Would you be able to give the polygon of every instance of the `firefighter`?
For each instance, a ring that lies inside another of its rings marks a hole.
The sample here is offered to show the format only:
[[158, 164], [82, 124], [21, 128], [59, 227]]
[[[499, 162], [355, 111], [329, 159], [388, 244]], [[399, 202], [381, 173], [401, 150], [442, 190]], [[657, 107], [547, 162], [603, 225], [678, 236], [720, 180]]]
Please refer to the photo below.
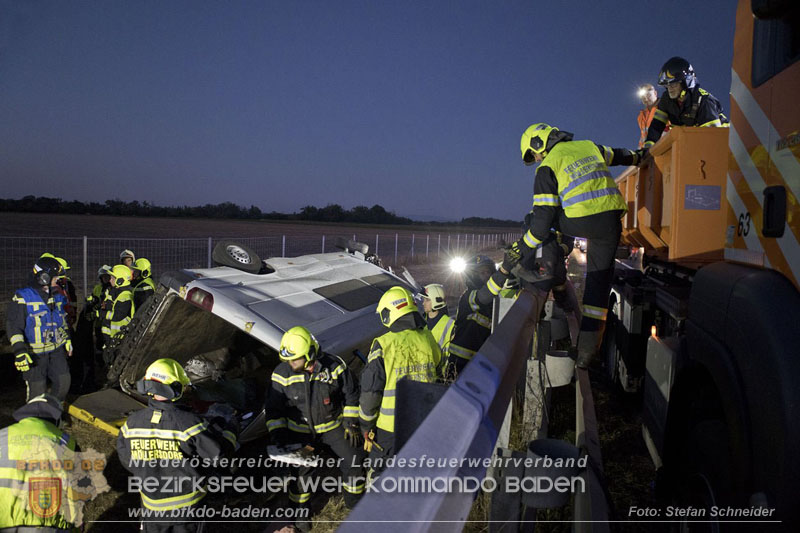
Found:
[[102, 328], [104, 340], [104, 359], [107, 365], [112, 363], [110, 349], [113, 341], [117, 342], [123, 338], [124, 334], [122, 328], [129, 324], [135, 312], [133, 297], [133, 291], [131, 290], [132, 270], [124, 265], [115, 265], [110, 272], [110, 282], [109, 299], [106, 303], [106, 313]]
[[[141, 483], [139, 491], [143, 507], [155, 513], [152, 518], [143, 522], [143, 531], [184, 533], [200, 531], [202, 523], [180, 522], [180, 517], [190, 515], [187, 511], [176, 511], [196, 504], [207, 494], [202, 490], [194, 490], [195, 481], [208, 473], [208, 469], [202, 468], [193, 458], [211, 459], [232, 453], [237, 448], [236, 435], [213, 421], [205, 420], [178, 403], [190, 382], [182, 366], [175, 359], [163, 358], [155, 361], [148, 367], [143, 378], [136, 384], [138, 392], [150, 397], [147, 407], [131, 414], [121, 428], [117, 439], [116, 448], [121, 463], [137, 480], [154, 479], [159, 481], [156, 487]], [[168, 488], [163, 482], [170, 479], [177, 481]]]
[[[278, 446], [294, 443], [310, 444], [314, 448], [323, 448], [340, 458], [339, 464], [343, 475], [344, 501], [347, 507], [353, 507], [365, 490], [365, 480], [361, 466], [363, 453], [361, 449], [362, 443], [358, 417], [358, 386], [342, 358], [324, 353], [315, 337], [305, 327], [295, 326], [286, 331], [281, 340], [279, 354], [281, 361], [271, 375], [271, 387], [267, 393], [265, 405], [265, 418], [271, 441]], [[312, 493], [303, 491], [303, 479], [308, 479], [313, 473], [313, 467], [302, 467], [296, 473], [289, 489], [289, 499], [299, 507], [307, 508]], [[304, 519], [295, 524], [302, 530], [308, 525]]]
[[[529, 219], [529, 228], [522, 238], [512, 245], [506, 252], [503, 269], [513, 266], [521, 260], [524, 265], [527, 257], [542, 255], [545, 259], [545, 271], [564, 255], [556, 234], [551, 233], [551, 228], [574, 237], [582, 237], [588, 239], [586, 284], [583, 299], [583, 312], [577, 350], [577, 365], [585, 369], [599, 344], [605, 325], [608, 300], [616, 250], [621, 232], [621, 216], [627, 211], [627, 206], [608, 169], [608, 165], [636, 165], [641, 155], [626, 149], [614, 149], [585, 140], [573, 141], [573, 134], [539, 122], [527, 128], [521, 138], [522, 159], [526, 165], [540, 164], [535, 175], [532, 215]], [[552, 284], [555, 273], [539, 272], [545, 281], [549, 276]]]
[[134, 305], [135, 309], [141, 309], [149, 298], [155, 293], [155, 285], [151, 276], [151, 264], [149, 260], [140, 257], [135, 262], [133, 266], [134, 280], [133, 290], [134, 298]]
[[[32, 398], [12, 414], [17, 423], [0, 430], [0, 460], [3, 464], [0, 476], [0, 531], [18, 532], [25, 531], [73, 531], [77, 525], [68, 522], [59, 510], [65, 509], [64, 500], [70, 487], [63, 487], [61, 475], [65, 471], [55, 472], [41, 465], [59, 462], [76, 450], [75, 440], [57, 427], [62, 414], [61, 400], [52, 396], [43, 394]], [[55, 514], [49, 512], [51, 506], [57, 506]], [[57, 487], [53, 487], [52, 481], [57, 481]]]
[[454, 329], [455, 319], [447, 316], [447, 306], [444, 288], [441, 284], [430, 284], [424, 287], [422, 294], [423, 300], [423, 308], [428, 328], [437, 342], [441, 349], [443, 357], [447, 356]]
[[389, 331], [373, 340], [367, 363], [361, 375], [361, 391], [359, 405], [359, 413], [361, 429], [365, 439], [364, 448], [369, 454], [371, 463], [375, 471], [381, 471], [381, 462], [395, 454], [394, 438], [396, 398], [395, 394], [398, 380], [406, 377], [420, 382], [433, 383], [439, 378], [442, 359], [440, 349], [419, 311], [409, 291], [399, 286], [394, 286], [385, 292], [380, 299], [376, 310], [381, 322]]
[[120, 254], [119, 258], [120, 264], [124, 265], [131, 268], [136, 260], [135, 254], [129, 249], [124, 249]]
[[66, 398], [70, 385], [70, 375], [66, 357], [72, 356], [72, 343], [65, 310], [66, 298], [55, 289], [59, 277], [63, 275], [63, 266], [51, 256], [38, 259], [33, 268], [28, 287], [17, 290], [12, 298], [13, 304], [7, 307], [7, 330], [15, 357], [15, 366], [22, 374], [27, 386], [26, 401], [45, 393], [48, 378], [52, 386], [52, 394], [62, 401]]
[[698, 85], [694, 69], [686, 59], [679, 57], [672, 57], [662, 67], [659, 76], [659, 85], [666, 88], [658, 103], [644, 143], [644, 148], [648, 149], [660, 138], [663, 131], [668, 122], [674, 126], [721, 127], [729, 127], [729, 120], [723, 113], [722, 104], [712, 95]]
[[76, 291], [73, 281], [68, 277], [70, 266], [66, 260], [49, 253], [44, 253], [41, 257], [49, 257], [53, 258], [61, 264], [65, 275], [59, 277], [56, 286], [56, 290], [62, 293], [66, 300], [65, 311], [67, 314], [67, 319], [68, 325], [73, 333], [77, 320], [77, 300]]
[[460, 297], [455, 321], [453, 337], [449, 347], [449, 351], [445, 368], [445, 377], [448, 382], [454, 380], [474, 356], [489, 336], [491, 332], [492, 309], [495, 296], [499, 295], [509, 277], [508, 272], [498, 271], [493, 261], [485, 255], [477, 255], [467, 260], [464, 270], [466, 289]]

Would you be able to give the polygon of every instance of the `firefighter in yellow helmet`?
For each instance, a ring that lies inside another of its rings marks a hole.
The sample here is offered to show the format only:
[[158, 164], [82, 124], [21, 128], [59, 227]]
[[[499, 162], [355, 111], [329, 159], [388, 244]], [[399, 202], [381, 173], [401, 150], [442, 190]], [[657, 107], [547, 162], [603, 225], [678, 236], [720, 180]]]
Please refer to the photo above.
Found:
[[423, 303], [423, 308], [428, 328], [436, 340], [442, 351], [442, 355], [446, 357], [453, 334], [455, 319], [448, 316], [448, 312], [444, 287], [440, 284], [430, 284], [425, 286], [422, 293]]
[[111, 350], [124, 336], [124, 328], [129, 324], [135, 312], [135, 308], [131, 283], [133, 275], [132, 270], [124, 265], [115, 265], [110, 272], [110, 280], [111, 288], [109, 292], [110, 302], [106, 302], [106, 313], [102, 328], [104, 340], [104, 361], [110, 365], [113, 361], [113, 354]]
[[[68, 486], [65, 468], [57, 471], [46, 465], [64, 464], [68, 461], [75, 461], [76, 441], [58, 427], [62, 412], [61, 401], [53, 396], [43, 394], [33, 398], [13, 413], [16, 423], [0, 430], [0, 460], [3, 464], [2, 470], [6, 472], [0, 484], [0, 531], [77, 531], [76, 527], [81, 525], [68, 521], [70, 505], [66, 500], [72, 496], [72, 489], [77, 488]], [[58, 489], [53, 490], [53, 481], [59, 483]]]
[[133, 282], [134, 306], [137, 310], [142, 308], [147, 301], [155, 292], [155, 284], [152, 278], [151, 263], [148, 259], [140, 257], [134, 263], [132, 267], [134, 278]]
[[418, 309], [410, 292], [401, 286], [394, 286], [386, 291], [380, 299], [376, 311], [381, 322], [389, 331], [374, 340], [368, 356], [367, 365], [360, 376], [361, 390], [359, 407], [360, 425], [365, 438], [365, 448], [370, 454], [370, 463], [376, 471], [380, 471], [382, 460], [395, 454], [394, 437], [396, 398], [395, 394], [397, 383], [400, 379], [406, 378], [421, 382], [432, 383], [440, 377], [441, 351]]
[[15, 368], [21, 372], [27, 387], [26, 401], [47, 391], [47, 380], [51, 382], [52, 394], [62, 401], [66, 398], [70, 385], [70, 374], [66, 357], [72, 356], [72, 339], [65, 308], [67, 302], [63, 294], [56, 289], [58, 278], [65, 274], [62, 266], [54, 257], [40, 257], [34, 265], [27, 286], [15, 291], [11, 304], [6, 308], [6, 329], [15, 357]]
[[[295, 325], [283, 334], [279, 350], [280, 362], [273, 372], [265, 403], [265, 418], [271, 441], [278, 446], [293, 443], [311, 444], [315, 449], [325, 448], [341, 459], [339, 463], [343, 476], [344, 500], [348, 507], [354, 506], [365, 489], [365, 480], [361, 466], [363, 454], [358, 418], [358, 387], [352, 374], [342, 358], [322, 352], [318, 342], [307, 328]], [[297, 471], [289, 490], [290, 500], [300, 507], [307, 508], [312, 494], [301, 488], [314, 473], [314, 468], [302, 467]], [[304, 521], [296, 524], [301, 529], [307, 525]]]
[[[211, 459], [234, 452], [237, 446], [236, 436], [229, 430], [221, 426], [219, 419], [207, 420], [194, 413], [179, 402], [190, 382], [182, 366], [175, 359], [163, 358], [155, 361], [148, 367], [143, 378], [136, 384], [138, 392], [149, 397], [148, 406], [131, 414], [121, 428], [117, 439], [116, 448], [121, 463], [136, 480], [157, 479], [157, 484], [142, 483], [129, 485], [138, 488], [143, 507], [154, 513], [143, 522], [143, 530], [147, 532], [199, 532], [203, 522], [181, 522], [180, 517], [191, 516], [187, 511], [177, 511], [197, 504], [205, 495], [205, 491], [196, 489], [198, 479], [211, 473], [199, 462], [190, 460], [194, 458]], [[183, 483], [165, 484], [167, 479], [184, 479]]]
[[614, 259], [621, 231], [620, 218], [628, 208], [608, 169], [609, 165], [636, 165], [639, 160], [639, 154], [626, 149], [615, 149], [586, 140], [573, 140], [573, 134], [543, 123], [530, 125], [523, 133], [520, 146], [523, 162], [527, 165], [539, 163], [534, 182], [533, 208], [526, 234], [507, 250], [501, 270], [508, 271], [521, 261], [526, 270], [532, 266], [541, 281], [537, 288], [549, 291], [555, 282], [556, 266], [563, 258], [563, 250], [551, 228], [574, 237], [582, 237], [588, 239], [587, 278], [583, 300], [583, 315], [578, 343], [578, 366], [586, 367], [600, 343], [605, 325], [609, 292], [613, 273]]

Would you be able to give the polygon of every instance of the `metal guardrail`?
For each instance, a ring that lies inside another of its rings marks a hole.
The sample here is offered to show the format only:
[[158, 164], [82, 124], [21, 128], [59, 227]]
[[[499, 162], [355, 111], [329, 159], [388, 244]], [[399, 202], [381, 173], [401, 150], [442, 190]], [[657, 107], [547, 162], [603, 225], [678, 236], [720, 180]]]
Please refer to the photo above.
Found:
[[[338, 530], [345, 532], [363, 531], [363, 522], [380, 522], [382, 532], [426, 531], [435, 522], [437, 531], [460, 531], [477, 493], [468, 491], [442, 491], [398, 492], [387, 490], [419, 477], [434, 479], [475, 478], [482, 481], [486, 472], [484, 460], [491, 457], [512, 395], [529, 353], [529, 344], [547, 294], [522, 291], [508, 313], [454, 384], [450, 387], [396, 457], [395, 465], [386, 469], [376, 483], [377, 492], [369, 492], [355, 508]], [[400, 463], [422, 458], [449, 459], [443, 467], [439, 461], [432, 467], [401, 467]]]

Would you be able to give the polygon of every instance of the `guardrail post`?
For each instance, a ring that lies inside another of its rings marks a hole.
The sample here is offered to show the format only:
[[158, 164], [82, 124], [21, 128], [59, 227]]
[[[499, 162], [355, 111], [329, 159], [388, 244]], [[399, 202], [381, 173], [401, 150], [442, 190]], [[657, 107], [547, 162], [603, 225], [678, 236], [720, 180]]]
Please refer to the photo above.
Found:
[[282, 246], [281, 257], [286, 257], [286, 235], [282, 235]]
[[88, 287], [88, 238], [84, 234], [83, 239], [83, 291], [84, 297], [89, 296]]

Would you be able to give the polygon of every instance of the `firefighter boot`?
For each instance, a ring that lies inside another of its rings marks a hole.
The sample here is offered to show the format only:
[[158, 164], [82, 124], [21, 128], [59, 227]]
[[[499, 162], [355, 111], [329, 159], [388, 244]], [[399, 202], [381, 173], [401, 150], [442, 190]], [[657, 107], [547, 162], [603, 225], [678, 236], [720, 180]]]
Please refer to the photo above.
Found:
[[597, 350], [602, 339], [602, 331], [591, 331], [581, 330], [578, 337], [577, 348], [577, 356], [576, 365], [578, 368], [587, 369], [589, 366]]

